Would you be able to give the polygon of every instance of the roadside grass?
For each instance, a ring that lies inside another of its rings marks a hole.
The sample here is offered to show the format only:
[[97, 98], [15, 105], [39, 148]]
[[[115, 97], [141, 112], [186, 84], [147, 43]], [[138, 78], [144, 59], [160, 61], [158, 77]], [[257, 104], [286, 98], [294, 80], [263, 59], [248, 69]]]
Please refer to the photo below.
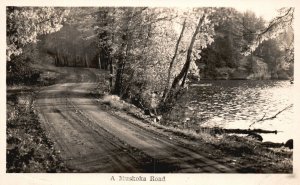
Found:
[[119, 109], [121, 109], [119, 110], [124, 109], [125, 106], [129, 106], [126, 103], [120, 100], [120, 97], [119, 97], [115, 95], [104, 95], [102, 99], [101, 98], [102, 103], [109, 105], [113, 108]]
[[213, 129], [197, 127], [196, 129], [184, 121], [175, 119], [167, 124], [157, 121], [155, 117], [144, 115], [143, 111], [135, 106], [122, 100], [118, 96], [112, 95], [105, 95], [98, 101], [108, 106], [107, 110], [122, 111], [151, 125], [155, 127], [170, 133], [170, 139], [172, 139], [172, 134], [191, 141], [200, 142], [205, 145], [207, 145], [210, 150], [205, 152], [217, 159], [221, 159], [225, 157], [230, 159], [230, 165], [236, 167], [237, 171], [241, 173], [293, 173], [293, 150], [284, 147], [274, 148], [267, 147], [261, 142], [245, 135], [237, 135], [222, 133], [216, 134]]
[[158, 128], [161, 128], [183, 138], [191, 140], [198, 141], [211, 146], [215, 149], [207, 152], [214, 152], [214, 158], [220, 158], [224, 157], [229, 158], [233, 161], [233, 165], [237, 168], [238, 172], [245, 173], [293, 173], [293, 151], [284, 147], [274, 149], [263, 146], [261, 142], [249, 137], [243, 136], [224, 134], [216, 134], [218, 135], [211, 134], [213, 130], [205, 129], [201, 129], [196, 131], [192, 129], [184, 129], [176, 127], [165, 126], [158, 123], [152, 122], [151, 124]]
[[129, 113], [134, 114], [141, 116], [142, 116], [142, 113], [140, 109], [133, 105], [128, 103], [123, 100], [121, 100], [119, 96], [114, 95], [110, 95], [106, 94], [100, 99], [99, 98], [100, 103], [102, 103], [108, 105], [112, 108], [117, 110], [121, 110]]

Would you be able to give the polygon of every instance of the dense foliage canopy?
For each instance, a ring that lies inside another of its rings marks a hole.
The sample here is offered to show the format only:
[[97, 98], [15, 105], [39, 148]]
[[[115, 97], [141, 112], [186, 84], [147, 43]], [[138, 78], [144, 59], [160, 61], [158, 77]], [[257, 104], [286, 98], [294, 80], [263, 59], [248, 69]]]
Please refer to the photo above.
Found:
[[[293, 30], [292, 25], [294, 12], [294, 8], [284, 8], [280, 9], [277, 16], [268, 23], [262, 18], [249, 11], [242, 13], [232, 8], [160, 8], [136, 7], [70, 8], [38, 7], [7, 7], [7, 62], [20, 54], [25, 46], [30, 43], [34, 43], [38, 40], [38, 36], [56, 32], [64, 25], [66, 29], [62, 30], [63, 34], [50, 36], [52, 41], [45, 45], [56, 49], [55, 65], [85, 66], [90, 67], [87, 63], [87, 53], [93, 53], [99, 62], [97, 66], [111, 71], [110, 86], [111, 92], [126, 99], [137, 102], [140, 106], [149, 107], [168, 107], [188, 85], [190, 81], [194, 81], [203, 78], [213, 79], [224, 78], [254, 78], [256, 72], [253, 66], [262, 67], [268, 74], [270, 78], [290, 78], [293, 74]], [[98, 48], [92, 48], [80, 49], [80, 45], [85, 46], [84, 40], [90, 40], [86, 43], [96, 43]], [[51, 46], [55, 40], [62, 47]], [[83, 60], [78, 60], [77, 54], [85, 56], [78, 56]], [[152, 102], [155, 93], [156, 102]], [[58, 59], [64, 63], [58, 63]], [[258, 76], [263, 79], [266, 76]], [[74, 58], [70, 58], [73, 54]]]
[[7, 22], [6, 26], [7, 32], [7, 60], [10, 61], [12, 56], [17, 56], [22, 53], [22, 49], [26, 44], [31, 43], [36, 43], [38, 35], [47, 34], [57, 31], [61, 28], [64, 20], [64, 17], [68, 14], [68, 10], [64, 8], [44, 7], [6, 7], [7, 15]]

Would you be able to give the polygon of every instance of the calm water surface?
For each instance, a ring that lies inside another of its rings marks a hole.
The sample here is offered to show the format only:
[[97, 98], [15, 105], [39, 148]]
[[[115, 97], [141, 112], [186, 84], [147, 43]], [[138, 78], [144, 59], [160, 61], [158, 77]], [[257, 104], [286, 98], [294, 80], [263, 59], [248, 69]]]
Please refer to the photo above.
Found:
[[[289, 81], [281, 81], [261, 80], [257, 81], [235, 80], [225, 80], [221, 81], [201, 81], [199, 84], [204, 86], [194, 86], [190, 88], [187, 96], [188, 108], [196, 111], [196, 116], [201, 118], [205, 121], [201, 125], [210, 127], [217, 126], [228, 128], [235, 128], [248, 129], [253, 122], [262, 118], [266, 113], [265, 117], [271, 117], [286, 107], [292, 104], [294, 95], [293, 86]], [[293, 138], [294, 119], [295, 117], [293, 111], [294, 107], [291, 107], [278, 115], [276, 119], [256, 123], [250, 128], [256, 128], [282, 131], [277, 134], [263, 134], [264, 141], [284, 142], [288, 139]]]

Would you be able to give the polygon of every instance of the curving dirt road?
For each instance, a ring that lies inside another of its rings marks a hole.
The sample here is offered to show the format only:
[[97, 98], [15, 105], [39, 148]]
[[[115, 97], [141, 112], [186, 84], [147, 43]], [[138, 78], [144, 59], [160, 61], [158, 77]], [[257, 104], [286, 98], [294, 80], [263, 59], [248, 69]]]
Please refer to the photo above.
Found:
[[95, 69], [69, 68], [65, 68], [66, 73], [57, 84], [46, 87], [40, 91], [35, 104], [37, 110], [40, 118], [51, 138], [55, 143], [56, 149], [60, 151], [61, 156], [66, 162], [68, 166], [76, 172], [112, 172], [116, 173], [145, 172], [151, 173], [168, 172], [189, 172], [212, 173], [223, 173], [234, 172], [234, 169], [223, 165], [202, 155], [202, 151], [187, 147], [181, 142], [168, 136], [163, 134], [154, 128], [148, 128], [145, 123], [137, 124], [138, 120], [133, 123], [110, 114], [101, 109], [96, 99], [89, 94], [93, 88], [97, 85], [97, 80], [101, 78], [101, 74], [97, 74]]

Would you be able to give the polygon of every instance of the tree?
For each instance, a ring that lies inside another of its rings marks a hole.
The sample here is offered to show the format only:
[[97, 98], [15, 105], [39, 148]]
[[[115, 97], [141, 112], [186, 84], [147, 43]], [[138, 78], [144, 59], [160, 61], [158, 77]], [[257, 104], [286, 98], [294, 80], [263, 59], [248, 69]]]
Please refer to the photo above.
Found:
[[6, 27], [7, 31], [7, 46], [6, 55], [7, 61], [11, 61], [12, 57], [20, 55], [22, 52], [22, 48], [28, 44], [37, 42], [37, 38], [39, 35], [48, 34], [59, 30], [62, 26], [65, 17], [69, 11], [63, 8], [43, 7], [6, 7], [7, 19], [7, 23]]
[[[251, 35], [255, 38], [251, 44], [249, 45], [248, 50], [244, 53], [247, 55], [254, 51], [258, 46], [260, 44], [264, 41], [267, 40], [278, 37], [279, 35], [284, 33], [285, 32], [289, 29], [293, 29], [294, 12], [294, 8], [290, 7], [288, 8], [282, 8], [278, 10], [278, 15], [270, 21], [266, 27], [255, 32], [249, 33]], [[291, 44], [289, 49], [291, 52], [292, 50], [291, 55], [293, 55], [293, 44]]]
[[243, 14], [239, 12], [233, 8], [217, 8], [215, 12], [210, 15], [210, 19], [216, 24], [215, 29], [214, 42], [206, 48], [201, 52], [201, 58], [197, 61], [197, 65], [201, 68], [201, 72], [202, 78], [214, 78], [218, 77], [218, 68], [236, 68], [239, 66], [239, 62], [242, 57], [241, 51], [244, 46], [246, 42], [243, 38], [243, 31], [242, 26], [243, 18]]
[[[244, 53], [246, 56], [254, 52], [260, 45], [265, 44], [269, 42], [276, 42], [280, 47], [276, 49], [275, 53], [280, 53], [285, 56], [278, 55], [283, 58], [281, 66], [287, 66], [285, 67], [280, 67], [288, 71], [289, 75], [293, 76], [293, 72], [294, 52], [294, 37], [293, 30], [294, 12], [294, 8], [290, 7], [285, 8], [280, 8], [278, 11], [278, 15], [269, 22], [266, 27], [255, 32], [250, 33], [254, 38], [252, 42], [248, 45], [248, 49]], [[275, 63], [274, 65], [279, 65]], [[274, 52], [274, 47], [273, 50]]]
[[156, 11], [162, 11], [158, 9], [138, 8], [110, 8], [107, 10], [101, 10], [99, 17], [99, 24], [96, 31], [98, 34], [100, 49], [108, 55], [112, 63], [116, 68], [114, 88], [114, 93], [121, 96], [126, 95], [131, 87], [127, 86], [130, 85], [135, 75], [141, 74], [142, 70], [144, 70], [141, 64], [145, 66], [151, 63], [149, 59], [158, 51], [154, 48], [150, 51], [152, 43], [157, 42], [153, 39], [153, 35], [157, 36], [155, 32], [159, 35], [157, 28], [156, 23], [169, 17], [154, 12]]
[[[273, 38], [267, 38], [258, 43], [259, 39], [259, 34], [262, 34], [266, 30], [271, 30], [267, 27], [272, 23], [267, 23], [264, 19], [256, 16], [254, 12], [248, 11], [244, 13], [241, 13], [232, 8], [218, 8], [216, 12], [212, 15], [211, 19], [216, 22], [215, 31], [214, 42], [201, 52], [201, 58], [197, 61], [197, 65], [201, 68], [201, 77], [212, 79], [222, 77], [222, 74], [230, 74], [227, 76], [235, 78], [243, 77], [246, 71], [246, 75], [252, 73], [252, 57], [258, 57], [262, 58], [264, 62], [268, 64], [269, 70], [273, 75], [271, 77], [277, 79], [277, 73], [281, 71], [285, 71], [287, 70], [278, 66], [283, 57], [282, 53], [292, 53], [293, 39], [293, 32], [290, 26], [286, 27], [282, 30], [277, 30], [282, 33]], [[290, 61], [293, 59], [293, 55], [291, 54], [284, 57], [286, 61]], [[293, 67], [291, 64], [289, 70]]]
[[165, 102], [170, 90], [169, 85], [170, 84], [171, 72], [176, 58], [179, 46], [180, 43], [183, 36], [184, 31], [186, 27], [186, 19], [185, 19], [182, 26], [182, 30], [181, 31], [178, 39], [176, 44], [174, 54], [170, 63], [169, 69], [168, 70], [168, 74], [165, 88], [163, 96], [163, 101]]
[[160, 94], [164, 92], [164, 98], [160, 97], [161, 101], [173, 99], [177, 91], [185, 85], [188, 78], [188, 74], [193, 73], [199, 75], [198, 69], [194, 62], [197, 57], [199, 57], [198, 53], [209, 44], [213, 42], [213, 33], [214, 24], [211, 23], [208, 16], [211, 12], [210, 8], [188, 9], [160, 8], [114, 8], [107, 11], [102, 11], [101, 17], [106, 19], [99, 20], [99, 25], [96, 30], [98, 34], [100, 49], [108, 51], [109, 56], [112, 60], [112, 64], [116, 66], [116, 71], [114, 83], [114, 93], [124, 98], [138, 98], [140, 103], [148, 107], [151, 97], [151, 93], [156, 92]]

